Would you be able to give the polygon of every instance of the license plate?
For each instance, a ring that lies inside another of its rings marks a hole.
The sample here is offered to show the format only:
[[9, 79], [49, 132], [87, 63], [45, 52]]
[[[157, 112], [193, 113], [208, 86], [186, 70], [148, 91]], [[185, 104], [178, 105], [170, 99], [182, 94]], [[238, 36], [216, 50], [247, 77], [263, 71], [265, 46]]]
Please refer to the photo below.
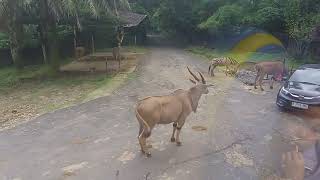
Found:
[[300, 103], [292, 102], [292, 107], [294, 107], [302, 109], [308, 109], [308, 106], [309, 105]]

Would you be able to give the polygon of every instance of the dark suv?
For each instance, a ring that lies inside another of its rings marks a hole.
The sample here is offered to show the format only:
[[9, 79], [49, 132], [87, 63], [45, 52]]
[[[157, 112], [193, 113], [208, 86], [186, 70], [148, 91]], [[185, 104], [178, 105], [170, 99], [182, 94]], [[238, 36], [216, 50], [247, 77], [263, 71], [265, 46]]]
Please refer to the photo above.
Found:
[[280, 90], [278, 94], [276, 103], [280, 108], [285, 109], [301, 109], [305, 110], [309, 109], [313, 107], [320, 107], [320, 64], [306, 64], [308, 65], [303, 65], [298, 68], [292, 75], [289, 79]]

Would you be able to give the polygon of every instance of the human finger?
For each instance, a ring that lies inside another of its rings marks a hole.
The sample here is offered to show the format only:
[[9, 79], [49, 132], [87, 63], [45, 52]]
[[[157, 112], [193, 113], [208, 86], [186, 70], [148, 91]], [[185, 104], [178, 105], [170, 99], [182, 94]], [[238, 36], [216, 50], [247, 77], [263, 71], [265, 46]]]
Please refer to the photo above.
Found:
[[303, 160], [304, 159], [302, 153], [299, 152], [297, 155], [298, 155], [299, 160]]
[[286, 154], [286, 158], [287, 162], [288, 160], [292, 160], [292, 157], [291, 152], [287, 152]]
[[299, 159], [298, 154], [300, 152], [293, 151], [292, 153], [291, 151], [292, 159], [293, 160], [298, 160]]
[[281, 160], [282, 158], [282, 162], [285, 162], [286, 160], [286, 153], [283, 153], [282, 156]]

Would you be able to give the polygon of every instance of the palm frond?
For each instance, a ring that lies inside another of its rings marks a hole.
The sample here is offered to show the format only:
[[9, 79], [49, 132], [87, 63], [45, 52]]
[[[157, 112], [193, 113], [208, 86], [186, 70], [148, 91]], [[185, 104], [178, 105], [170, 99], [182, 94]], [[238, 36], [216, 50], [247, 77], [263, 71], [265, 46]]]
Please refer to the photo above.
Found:
[[130, 5], [128, 1], [129, 0], [119, 0], [120, 2], [120, 7], [127, 9], [131, 9]]
[[8, 5], [8, 0], [0, 0], [0, 17], [3, 18], [7, 15]]

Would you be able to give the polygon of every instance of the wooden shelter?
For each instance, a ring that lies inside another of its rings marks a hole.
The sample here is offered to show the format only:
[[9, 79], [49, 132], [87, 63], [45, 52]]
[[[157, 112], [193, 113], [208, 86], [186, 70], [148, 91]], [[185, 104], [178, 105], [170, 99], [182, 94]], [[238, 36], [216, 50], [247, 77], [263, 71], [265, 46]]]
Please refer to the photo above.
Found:
[[126, 39], [127, 43], [131, 43], [132, 42], [135, 44], [144, 42], [146, 38], [146, 27], [144, 24], [144, 22], [148, 15], [140, 14], [128, 11], [119, 11], [118, 14], [119, 17], [122, 25], [124, 28], [126, 32]]

